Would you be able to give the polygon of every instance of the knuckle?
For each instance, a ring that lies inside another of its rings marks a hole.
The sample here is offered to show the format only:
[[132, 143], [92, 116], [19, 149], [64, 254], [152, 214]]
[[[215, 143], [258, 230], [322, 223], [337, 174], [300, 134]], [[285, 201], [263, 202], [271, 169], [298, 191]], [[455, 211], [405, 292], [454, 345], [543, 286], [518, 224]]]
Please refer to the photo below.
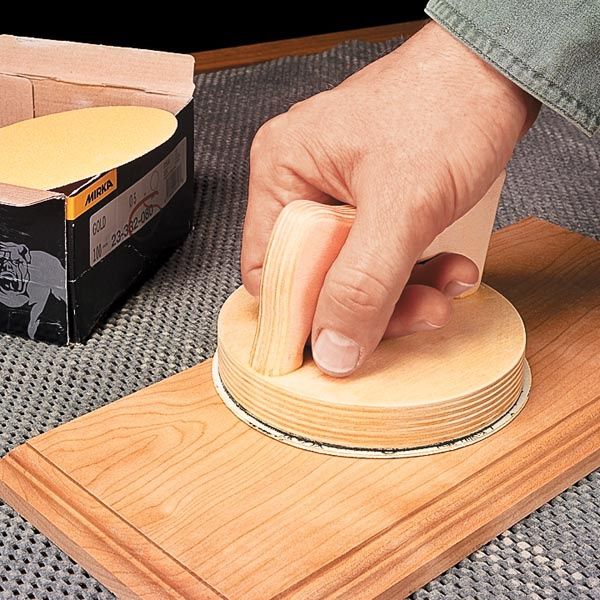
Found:
[[330, 111], [329, 100], [331, 95], [329, 89], [318, 93], [303, 100], [296, 102], [288, 109], [288, 113], [302, 113], [305, 118], [312, 116], [318, 119], [321, 115], [322, 110]]
[[287, 113], [283, 113], [264, 123], [256, 133], [250, 149], [250, 160], [251, 166], [259, 166], [263, 164], [268, 163], [270, 169], [274, 165], [279, 165], [284, 163], [287, 157], [297, 154], [298, 139], [302, 131], [302, 127], [297, 127]]
[[352, 267], [344, 269], [343, 273], [330, 277], [327, 282], [326, 291], [326, 296], [337, 310], [341, 310], [343, 314], [352, 316], [361, 320], [368, 320], [377, 316], [385, 305], [390, 295], [386, 286], [372, 274], [367, 271]]
[[268, 122], [262, 124], [256, 132], [253, 138], [251, 145], [251, 155], [261, 148], [260, 147], [264, 145], [267, 140], [269, 136], [269, 127]]
[[311, 102], [315, 98], [313, 97], [307, 99], [296, 102], [290, 106], [287, 110], [288, 114], [296, 114], [306, 109], [307, 107], [310, 108]]
[[277, 143], [282, 127], [282, 115], [277, 115], [261, 125], [255, 134], [250, 149], [251, 156], [270, 148]]

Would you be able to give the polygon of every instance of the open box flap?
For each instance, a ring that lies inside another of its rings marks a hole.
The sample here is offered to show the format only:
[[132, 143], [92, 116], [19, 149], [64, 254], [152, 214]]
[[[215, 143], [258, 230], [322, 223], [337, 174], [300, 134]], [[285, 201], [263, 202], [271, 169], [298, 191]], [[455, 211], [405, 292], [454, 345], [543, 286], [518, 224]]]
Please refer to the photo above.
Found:
[[0, 183], [0, 204], [15, 206], [29, 206], [40, 203], [53, 198], [65, 198], [64, 194], [53, 191], [49, 191], [37, 190], [29, 188]]
[[34, 117], [33, 100], [33, 85], [31, 81], [25, 77], [5, 74], [0, 73], [0, 127]]
[[84, 85], [104, 86], [140, 90], [157, 94], [174, 95], [190, 99], [194, 90], [193, 78], [194, 58], [190, 55], [138, 49], [123, 48], [82, 43], [57, 41], [7, 35], [0, 35], [0, 73], [23, 76], [34, 79], [39, 78]]

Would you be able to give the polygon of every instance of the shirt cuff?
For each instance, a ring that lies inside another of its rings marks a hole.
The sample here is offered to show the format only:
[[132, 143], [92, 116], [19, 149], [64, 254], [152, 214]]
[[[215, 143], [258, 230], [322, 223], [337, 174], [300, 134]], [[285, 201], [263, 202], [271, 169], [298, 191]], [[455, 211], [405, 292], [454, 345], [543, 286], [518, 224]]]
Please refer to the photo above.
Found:
[[[600, 127], [600, 42], [599, 36], [594, 31], [589, 31], [589, 44], [585, 44], [586, 27], [578, 27], [579, 23], [570, 22], [554, 39], [548, 37], [547, 30], [539, 25], [540, 19], [552, 20], [555, 25], [557, 16], [545, 1], [545, 12], [530, 9], [537, 2], [499, 3], [486, 0], [479, 2], [460, 0], [430, 0], [424, 12], [524, 90], [572, 122], [588, 136], [593, 135]], [[571, 51], [571, 45], [577, 52]]]

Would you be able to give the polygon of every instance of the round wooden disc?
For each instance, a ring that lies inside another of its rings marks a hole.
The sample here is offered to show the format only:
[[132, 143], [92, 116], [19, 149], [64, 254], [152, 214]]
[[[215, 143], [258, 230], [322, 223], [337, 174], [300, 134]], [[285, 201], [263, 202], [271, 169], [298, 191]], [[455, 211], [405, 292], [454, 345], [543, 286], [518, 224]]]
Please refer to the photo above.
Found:
[[505, 414], [492, 424], [468, 436], [429, 446], [423, 446], [408, 448], [364, 448], [345, 446], [315, 441], [303, 437], [279, 430], [272, 426], [259, 420], [239, 405], [223, 385], [219, 372], [218, 355], [214, 356], [212, 368], [212, 375], [216, 390], [226, 406], [242, 421], [257, 430], [277, 440], [301, 449], [308, 450], [330, 455], [358, 458], [399, 458], [430, 455], [450, 451], [474, 444], [492, 435], [510, 423], [520, 412], [527, 401], [531, 384], [531, 374], [527, 360], [524, 364], [525, 370], [522, 391], [515, 403]]
[[353, 376], [343, 379], [331, 378], [318, 370], [308, 353], [301, 368], [289, 374], [272, 377], [259, 374], [248, 365], [258, 317], [258, 303], [241, 287], [226, 302], [219, 317], [218, 364], [220, 380], [238, 407], [258, 421], [277, 431], [319, 444], [342, 448], [386, 451], [439, 446], [471, 436], [488, 428], [513, 410], [522, 392], [525, 374], [525, 330], [520, 316], [511, 304], [495, 290], [482, 285], [479, 291], [470, 297], [454, 301], [454, 314], [450, 324], [442, 329], [391, 340], [384, 340], [364, 366]]

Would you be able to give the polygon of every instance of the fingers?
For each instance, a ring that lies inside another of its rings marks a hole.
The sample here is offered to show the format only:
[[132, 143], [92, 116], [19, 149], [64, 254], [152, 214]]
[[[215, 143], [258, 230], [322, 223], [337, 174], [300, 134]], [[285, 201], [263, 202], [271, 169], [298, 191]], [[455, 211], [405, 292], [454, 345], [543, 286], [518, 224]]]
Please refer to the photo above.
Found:
[[420, 251], [412, 233], [416, 229], [411, 227], [407, 219], [394, 219], [394, 229], [390, 230], [390, 219], [385, 216], [385, 212], [370, 212], [359, 207], [354, 223], [345, 244], [326, 276], [319, 298], [313, 322], [312, 337], [313, 358], [321, 370], [333, 376], [345, 376], [356, 370], [373, 351], [383, 336], [401, 293], [408, 279], [416, 257]]
[[465, 293], [471, 289], [477, 284], [479, 277], [478, 269], [474, 262], [462, 255], [449, 253], [442, 253], [422, 264], [415, 265], [408, 283], [430, 286], [440, 290], [449, 298], [453, 298]]
[[395, 307], [383, 337], [397, 337], [417, 332], [441, 328], [449, 322], [453, 310], [449, 300], [467, 292], [479, 281], [477, 266], [468, 258], [459, 254], [443, 253], [422, 264], [415, 265], [408, 283]]
[[[411, 273], [414, 256], [420, 249], [418, 240], [413, 238], [413, 245], [399, 244], [394, 248], [385, 232], [385, 227], [377, 228], [359, 211], [347, 241], [327, 275], [319, 299], [313, 323], [312, 342], [314, 360], [321, 370], [331, 375], [341, 377], [351, 374], [365, 361], [383, 337], [394, 337], [442, 327], [451, 319], [452, 309], [449, 299], [464, 293], [476, 285], [478, 278], [477, 266], [469, 259], [458, 254], [442, 254], [421, 265], [416, 265]], [[373, 239], [373, 233], [382, 230], [384, 234], [383, 243]], [[411, 240], [410, 234], [400, 232], [399, 239]], [[393, 257], [391, 263], [383, 257]]]
[[[282, 126], [280, 121], [285, 119], [285, 114], [268, 121], [257, 133], [252, 146], [250, 157], [250, 172], [247, 209], [243, 234], [241, 262], [242, 281], [248, 292], [257, 297], [259, 293], [261, 272], [270, 236], [277, 217], [284, 206], [293, 200], [304, 199], [327, 203], [332, 201], [330, 196], [298, 176], [296, 172], [286, 168], [280, 159], [283, 151], [278, 140], [278, 131]], [[301, 158], [296, 158], [290, 163], [300, 163]]]
[[418, 332], [438, 329], [446, 325], [450, 320], [452, 313], [452, 307], [447, 297], [439, 290], [426, 285], [414, 285], [410, 284], [405, 287], [400, 299], [395, 307], [383, 337], [397, 337]]

